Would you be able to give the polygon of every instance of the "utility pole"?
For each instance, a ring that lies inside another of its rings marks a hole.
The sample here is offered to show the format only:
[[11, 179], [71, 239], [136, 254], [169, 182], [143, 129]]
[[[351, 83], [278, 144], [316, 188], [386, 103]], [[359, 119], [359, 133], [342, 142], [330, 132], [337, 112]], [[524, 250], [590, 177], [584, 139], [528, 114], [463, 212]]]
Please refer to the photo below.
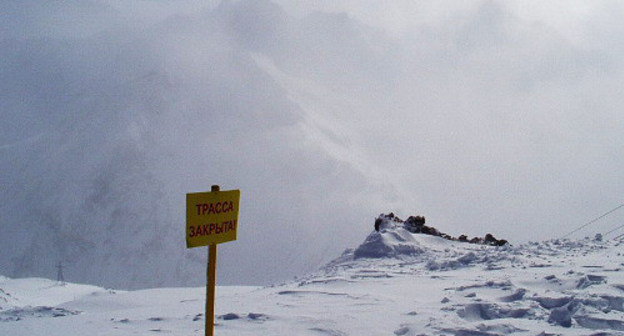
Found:
[[65, 282], [63, 272], [63, 266], [61, 262], [59, 262], [56, 267], [57, 267], [57, 282], [58, 282], [63, 285]]

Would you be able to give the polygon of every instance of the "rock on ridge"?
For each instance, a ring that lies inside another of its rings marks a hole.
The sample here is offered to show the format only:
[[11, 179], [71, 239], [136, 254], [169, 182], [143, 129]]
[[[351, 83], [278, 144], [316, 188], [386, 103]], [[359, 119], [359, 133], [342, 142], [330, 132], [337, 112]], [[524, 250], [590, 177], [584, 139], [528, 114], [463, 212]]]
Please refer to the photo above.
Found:
[[353, 251], [353, 255], [355, 259], [362, 258], [378, 258], [417, 255], [426, 251], [416, 238], [416, 236], [421, 234], [440, 237], [452, 241], [498, 246], [508, 245], [507, 240], [498, 240], [491, 234], [486, 234], [484, 238], [476, 237], [469, 240], [465, 235], [456, 238], [441, 232], [433, 227], [425, 225], [425, 217], [419, 216], [411, 216], [404, 221], [392, 213], [387, 214], [380, 214], [376, 219], [374, 225], [375, 229], [365, 240], [362, 244]]

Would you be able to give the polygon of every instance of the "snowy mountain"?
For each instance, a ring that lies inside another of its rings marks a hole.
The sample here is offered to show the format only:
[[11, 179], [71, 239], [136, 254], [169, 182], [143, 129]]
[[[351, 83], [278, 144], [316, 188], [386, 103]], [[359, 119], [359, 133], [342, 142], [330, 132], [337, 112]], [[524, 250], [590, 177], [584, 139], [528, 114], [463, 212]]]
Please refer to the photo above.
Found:
[[[73, 281], [127, 289], [161, 286], [201, 285], [206, 250], [184, 250], [184, 193], [209, 190], [211, 185], [243, 190], [239, 241], [223, 246], [220, 278], [227, 284], [266, 284], [317, 269], [347, 246], [357, 245], [368, 232], [365, 222], [373, 208], [428, 214], [445, 230], [476, 236], [485, 228], [518, 241], [559, 236], [562, 227], [588, 219], [610, 202], [620, 202], [624, 170], [622, 105], [623, 61], [618, 2], [603, 1], [572, 7], [565, 2], [526, 6], [525, 1], [350, 1], [188, 0], [168, 1], [71, 0], [65, 1], [0, 1], [0, 177], [0, 273], [12, 277], [54, 277], [58, 261], [66, 265], [66, 276]], [[602, 228], [615, 227], [622, 219], [613, 217], [601, 221]]]
[[[454, 241], [435, 236], [411, 233], [399, 225], [383, 225], [380, 231], [373, 231], [364, 243], [354, 249], [348, 249], [341, 256], [318, 271], [295, 281], [266, 287], [236, 287], [220, 286], [217, 290], [217, 334], [222, 335], [424, 335], [483, 336], [512, 335], [524, 336], [567, 335], [624, 335], [624, 287], [623, 262], [624, 244], [619, 241], [586, 238], [581, 240], [554, 240], [517, 245], [491, 246]], [[61, 285], [49, 280], [0, 278], [0, 333], [10, 335], [106, 335], [201, 334], [203, 330], [204, 288], [167, 288], [132, 291], [118, 291], [73, 284]], [[387, 253], [369, 257], [356, 254], [357, 250], [379, 249], [382, 245]]]
[[[239, 241], [223, 247], [222, 279], [229, 283], [264, 284], [318, 268], [340, 250], [344, 242], [355, 243], [350, 224], [361, 221], [365, 208], [395, 195], [391, 187], [381, 186], [339, 153], [351, 151], [329, 122], [316, 122], [322, 111], [306, 111], [275, 76], [309, 78], [320, 75], [318, 87], [324, 88], [333, 69], [314, 56], [315, 44], [297, 42], [343, 36], [370, 58], [361, 28], [346, 17], [320, 13], [297, 21], [271, 1], [223, 2], [217, 5], [141, 23], [126, 11], [105, 10], [99, 7], [51, 3], [47, 11], [34, 3], [26, 7], [0, 4], [8, 13], [0, 21], [11, 32], [22, 14], [42, 27], [20, 23], [22, 33], [0, 38], [1, 110], [0, 137], [0, 273], [14, 277], [33, 276], [54, 277], [56, 263], [64, 262], [69, 280], [132, 289], [157, 286], [200, 285], [204, 267], [205, 249], [184, 250], [184, 193], [209, 190], [211, 184], [220, 184], [223, 190], [242, 189], [243, 197]], [[303, 244], [312, 236], [325, 243], [321, 251]], [[93, 24], [78, 35], [67, 33], [72, 27]], [[310, 224], [322, 220], [328, 229], [320, 231]], [[337, 34], [315, 31], [320, 25]], [[275, 240], [277, 230], [290, 238]], [[333, 53], [331, 59], [346, 61]], [[338, 33], [344, 25], [352, 29]]]

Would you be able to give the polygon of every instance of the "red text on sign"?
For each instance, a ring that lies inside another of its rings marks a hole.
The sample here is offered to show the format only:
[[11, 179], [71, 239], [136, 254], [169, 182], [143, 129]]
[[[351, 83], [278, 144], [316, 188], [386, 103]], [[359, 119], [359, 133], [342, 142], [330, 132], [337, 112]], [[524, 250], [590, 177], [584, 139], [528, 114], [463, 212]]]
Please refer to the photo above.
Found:
[[236, 229], [236, 220], [230, 220], [232, 221], [227, 221], [220, 223], [213, 223], [194, 226], [190, 226], [189, 231], [189, 237], [203, 236], [226, 233]]
[[224, 202], [208, 203], [204, 203], [196, 204], [197, 211], [197, 215], [206, 215], [215, 214], [226, 213], [230, 212], [234, 210], [234, 206], [232, 201], [222, 201]]

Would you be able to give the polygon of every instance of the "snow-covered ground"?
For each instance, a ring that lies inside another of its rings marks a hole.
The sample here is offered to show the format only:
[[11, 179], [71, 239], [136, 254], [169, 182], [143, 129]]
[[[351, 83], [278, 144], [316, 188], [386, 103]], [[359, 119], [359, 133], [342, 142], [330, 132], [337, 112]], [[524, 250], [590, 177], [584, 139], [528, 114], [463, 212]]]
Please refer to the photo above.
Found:
[[[222, 286], [217, 289], [217, 335], [447, 335], [466, 336], [519, 335], [624, 335], [624, 245], [618, 241], [603, 241], [590, 238], [579, 240], [556, 240], [501, 247], [468, 244], [420, 234], [411, 234], [400, 225], [384, 223], [380, 232], [373, 232], [361, 246], [344, 254], [318, 272], [292, 282], [268, 287], [236, 287]], [[166, 288], [131, 291], [118, 291], [83, 285], [65, 284], [43, 279], [12, 279], [0, 277], [0, 335], [203, 335], [204, 288]]]

